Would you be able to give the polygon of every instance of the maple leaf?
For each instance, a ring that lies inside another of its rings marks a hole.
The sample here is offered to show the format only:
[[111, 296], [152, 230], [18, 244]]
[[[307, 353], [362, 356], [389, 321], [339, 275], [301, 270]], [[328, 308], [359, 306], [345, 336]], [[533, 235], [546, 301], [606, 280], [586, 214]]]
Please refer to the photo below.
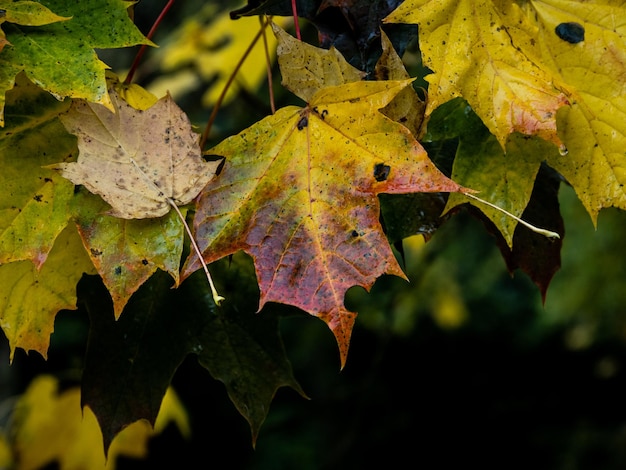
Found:
[[219, 162], [206, 162], [201, 157], [197, 134], [192, 131], [189, 120], [168, 95], [146, 110], [137, 110], [119, 98], [116, 91], [110, 91], [116, 114], [99, 104], [76, 101], [69, 110], [60, 117], [64, 125], [78, 137], [79, 156], [76, 162], [49, 165], [77, 185], [83, 185], [92, 193], [101, 195], [112, 207], [107, 214], [97, 202], [78, 204], [77, 222], [87, 250], [113, 297], [117, 318], [131, 295], [159, 268], [169, 272], [178, 284], [178, 269], [183, 246], [183, 226], [175, 217], [179, 214], [169, 213], [172, 207], [189, 203], [215, 174]]
[[140, 44], [153, 44], [140, 33], [128, 16], [127, 8], [131, 3], [120, 0], [88, 0], [77, 2], [68, 2], [64, 0], [46, 0], [44, 5], [59, 16], [72, 18], [66, 21], [43, 25], [36, 28], [25, 28], [15, 24], [3, 24], [4, 30], [11, 45], [4, 47], [0, 56], [0, 125], [3, 124], [4, 95], [13, 85], [15, 76], [22, 71], [34, 82], [60, 99], [66, 97], [81, 98], [111, 106], [107, 91], [104, 71], [107, 66], [99, 60], [94, 49], [120, 48]]
[[206, 162], [201, 158], [197, 135], [192, 130], [188, 118], [168, 94], [147, 110], [137, 110], [119, 98], [113, 90], [111, 97], [116, 113], [112, 112], [101, 105], [80, 101], [75, 101], [69, 111], [60, 117], [67, 130], [79, 137], [79, 161], [50, 166], [75, 184], [82, 184], [92, 193], [98, 194], [112, 206], [109, 215], [127, 219], [159, 217], [168, 213], [174, 203], [181, 206], [189, 203], [215, 174], [219, 162]]
[[359, 81], [365, 77], [364, 73], [347, 63], [339, 51], [332, 47], [327, 51], [297, 40], [275, 24], [271, 24], [278, 41], [277, 51], [278, 60], [282, 74], [282, 85], [307, 103], [319, 91], [326, 87]]
[[[497, 206], [498, 210], [474, 199], [468, 198], [461, 194], [450, 194], [445, 211], [459, 204], [467, 202], [479, 208], [496, 226], [501, 233], [509, 247], [513, 247], [513, 235], [519, 222], [502, 211], [502, 209], [520, 218], [530, 199], [536, 176], [543, 161], [550, 155], [558, 152], [552, 144], [537, 138], [514, 134], [507, 141], [505, 153], [496, 138], [484, 129], [470, 124], [461, 135], [458, 149], [455, 156], [451, 178], [458, 182], [479, 192], [481, 198]], [[477, 153], [481, 158], [476, 158]]]
[[[558, 82], [568, 91], [572, 105], [558, 113], [557, 118], [559, 133], [567, 149], [567, 153], [553, 154], [547, 158], [548, 164], [562, 174], [573, 187], [596, 225], [598, 212], [603, 208], [614, 206], [626, 210], [626, 171], [626, 157], [624, 153], [626, 142], [626, 12], [622, 2], [549, 0], [541, 1], [535, 0], [524, 5], [527, 18], [537, 30], [537, 44], [543, 61]], [[578, 36], [564, 35], [571, 27], [578, 31]]]
[[10, 350], [10, 361], [14, 356], [15, 350], [18, 346], [26, 351], [35, 350], [46, 359], [50, 340], [50, 336], [54, 329], [54, 318], [60, 309], [75, 309], [76, 301], [76, 284], [84, 273], [94, 273], [93, 266], [82, 248], [80, 241], [73, 228], [67, 227], [57, 238], [54, 246], [42, 267], [38, 269], [29, 260], [17, 261], [0, 265], [0, 325], [9, 342]]
[[[385, 273], [405, 277], [393, 255], [379, 223], [378, 193], [458, 191], [463, 189], [439, 172], [406, 128], [390, 120], [377, 111], [388, 104], [398, 92], [410, 85], [412, 80], [399, 81], [359, 82], [325, 88], [315, 93], [304, 109], [293, 106], [284, 108], [210, 150], [211, 154], [226, 157], [221, 176], [208, 184], [199, 197], [194, 222], [196, 238], [207, 264], [242, 249], [253, 257], [261, 292], [260, 307], [271, 301], [294, 305], [326, 321], [339, 343], [342, 367], [345, 362], [351, 332], [356, 315], [344, 307], [344, 294], [352, 286], [359, 285], [369, 289], [377, 277]], [[183, 278], [198, 268], [198, 258], [191, 255], [183, 269]]]
[[55, 172], [41, 167], [66, 158], [76, 153], [76, 141], [64, 128], [57, 118], [58, 114], [67, 110], [69, 103], [60, 102], [31, 83], [22, 73], [16, 79], [16, 86], [6, 94], [7, 104], [6, 111], [7, 123], [0, 133], [0, 162], [3, 170], [0, 174], [0, 185], [3, 189], [0, 193], [0, 264], [29, 259], [38, 269], [42, 266], [58, 235], [67, 224], [70, 216], [70, 203], [74, 190], [70, 183]]
[[446, 0], [442, 2], [433, 0], [407, 0], [386, 18], [384, 22], [399, 23], [414, 23], [419, 25], [420, 46], [425, 64], [434, 72], [424, 78], [430, 83], [426, 114], [430, 115], [438, 106], [458, 96], [464, 97], [503, 147], [509, 135], [514, 132], [539, 136], [558, 145], [562, 142], [557, 134], [556, 113], [559, 108], [568, 103], [565, 94], [555, 87], [552, 75], [535, 60], [540, 54], [535, 43], [533, 27], [516, 3], [487, 0]]
[[85, 306], [91, 321], [90, 336], [85, 357], [85, 371], [82, 378], [83, 402], [95, 412], [102, 429], [106, 448], [122, 427], [139, 419], [154, 423], [161, 397], [178, 367], [189, 354], [196, 355], [199, 363], [210, 372], [212, 377], [223, 382], [233, 403], [250, 424], [254, 441], [269, 410], [271, 402], [278, 388], [288, 386], [305, 396], [295, 379], [278, 333], [278, 318], [271, 315], [255, 316], [254, 311], [258, 291], [250, 263], [244, 264], [237, 255], [231, 261], [223, 260], [219, 282], [220, 291], [226, 291], [229, 299], [219, 310], [212, 301], [206, 281], [200, 276], [192, 276], [177, 289], [169, 289], [168, 275], [160, 272], [151, 277], [130, 300], [125, 315], [114, 321], [107, 291], [96, 276], [84, 278], [78, 286], [79, 304]]
[[[69, 19], [70, 18], [58, 16], [44, 6], [34, 1], [22, 1], [14, 2], [0, 1], [0, 24], [6, 22], [18, 24], [26, 26], [39, 26]], [[10, 44], [6, 39], [4, 31], [0, 29], [0, 50], [1, 52], [5, 45]]]
[[[108, 290], [113, 302], [115, 319], [119, 318], [131, 296], [159, 269], [168, 272], [178, 286], [180, 261], [184, 245], [184, 228], [177, 214], [173, 211], [162, 217], [147, 219], [131, 220], [112, 217], [105, 214], [107, 207], [103, 202], [87, 193], [80, 193], [74, 201], [75, 221], [87, 252]], [[182, 215], [187, 212], [182, 208]]]

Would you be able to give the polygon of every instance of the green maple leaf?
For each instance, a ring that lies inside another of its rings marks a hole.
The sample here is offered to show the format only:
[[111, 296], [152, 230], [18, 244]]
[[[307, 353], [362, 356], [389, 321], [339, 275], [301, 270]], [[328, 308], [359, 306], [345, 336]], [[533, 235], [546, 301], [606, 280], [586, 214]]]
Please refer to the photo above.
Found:
[[22, 71], [35, 83], [61, 100], [65, 97], [80, 98], [110, 106], [104, 72], [107, 67], [98, 57], [94, 49], [120, 48], [140, 44], [152, 44], [137, 29], [128, 16], [127, 9], [131, 3], [120, 0], [88, 0], [77, 2], [67, 2], [63, 0], [47, 0], [42, 4], [53, 12], [70, 20], [34, 27], [5, 23], [3, 28], [10, 45], [6, 45], [0, 54], [0, 125], [4, 123], [2, 116], [5, 92], [13, 87], [15, 76]]
[[125, 426], [139, 419], [154, 423], [161, 399], [177, 368], [189, 353], [197, 356], [198, 361], [214, 378], [223, 382], [232, 402], [249, 423], [254, 441], [268, 413], [271, 402], [278, 388], [289, 387], [305, 396], [293, 374], [278, 333], [278, 317], [270, 315], [254, 315], [254, 299], [259, 296], [250, 264], [235, 256], [232, 262], [223, 261], [218, 280], [219, 290], [225, 292], [229, 300], [222, 308], [216, 309], [204, 276], [193, 276], [177, 289], [168, 289], [171, 281], [165, 273], [158, 273], [142, 286], [130, 300], [123, 316], [116, 322], [107, 291], [97, 278], [86, 278], [78, 285], [79, 303], [85, 306], [91, 319], [90, 338], [85, 360], [86, 366], [82, 384], [83, 402], [94, 411], [102, 429], [106, 448], [117, 433]]
[[[115, 318], [119, 318], [127, 302], [142, 284], [147, 281], [156, 270], [160, 269], [170, 274], [178, 286], [180, 261], [184, 243], [184, 228], [176, 213], [172, 211], [163, 217], [137, 220], [122, 219], [106, 215], [108, 207], [102, 200], [88, 193], [81, 193], [75, 200], [75, 220], [85, 248], [108, 290], [113, 300]], [[185, 215], [186, 209], [180, 210]]]
[[[56, 15], [43, 5], [33, 1], [0, 1], [0, 24], [6, 22], [13, 23], [25, 26], [39, 26], [69, 19]], [[0, 52], [6, 44], [10, 44], [6, 39], [4, 31], [0, 29]]]
[[39, 268], [43, 264], [58, 235], [67, 224], [70, 216], [70, 202], [73, 196], [73, 185], [53, 171], [42, 167], [48, 164], [66, 159], [77, 152], [75, 138], [68, 133], [57, 118], [58, 114], [67, 110], [69, 103], [58, 101], [20, 75], [16, 81], [16, 85], [7, 95], [7, 123], [0, 133], [0, 162], [3, 170], [0, 174], [0, 184], [3, 189], [0, 193], [0, 264], [23, 260], [29, 260]]

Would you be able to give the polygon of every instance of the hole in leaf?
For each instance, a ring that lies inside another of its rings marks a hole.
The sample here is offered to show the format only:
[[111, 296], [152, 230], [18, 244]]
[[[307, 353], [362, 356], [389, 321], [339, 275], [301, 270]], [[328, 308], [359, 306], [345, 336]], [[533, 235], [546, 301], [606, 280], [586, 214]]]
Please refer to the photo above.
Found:
[[385, 181], [388, 177], [390, 173], [390, 167], [391, 166], [380, 163], [374, 166], [374, 173], [373, 173], [375, 180], [381, 182], [381, 181]]

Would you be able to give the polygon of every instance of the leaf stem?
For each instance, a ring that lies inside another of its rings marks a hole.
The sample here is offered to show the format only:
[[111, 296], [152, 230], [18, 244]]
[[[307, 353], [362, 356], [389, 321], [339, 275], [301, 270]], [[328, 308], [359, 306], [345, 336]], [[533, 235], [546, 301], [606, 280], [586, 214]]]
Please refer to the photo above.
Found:
[[[140, 48], [135, 57], [124, 82], [126, 84], [130, 84], [138, 67], [139, 63], [145, 52], [147, 45], [143, 44]], [[169, 0], [155, 21], [153, 25], [150, 30], [146, 36], [146, 38], [150, 40], [153, 36], [157, 28], [160, 24], [170, 8], [173, 4], [175, 0]]]
[[558, 233], [545, 229], [539, 228], [525, 221], [502, 208], [498, 207], [498, 206], [469, 193], [462, 193], [466, 196], [487, 205], [492, 208], [497, 210], [512, 218], [534, 232], [542, 235], [548, 238], [554, 238], [558, 239], [561, 237]]
[[261, 26], [260, 30], [255, 36], [246, 50], [238, 62], [235, 68], [229, 78], [216, 102], [200, 140], [200, 148], [203, 149], [208, 139], [209, 134], [216, 117], [218, 110], [219, 110], [227, 92], [244, 62], [245, 60], [250, 54], [253, 48], [261, 37], [268, 25], [270, 24], [271, 18], [268, 17], [266, 21]]
[[193, 235], [184, 217], [179, 209], [175, 203], [171, 198], [167, 198], [168, 203], [174, 208], [183, 224], [190, 238], [193, 247], [201, 263], [204, 270], [210, 286], [212, 292], [213, 300], [218, 307], [225, 298], [218, 294], [207, 266], [206, 262], [205, 262]]

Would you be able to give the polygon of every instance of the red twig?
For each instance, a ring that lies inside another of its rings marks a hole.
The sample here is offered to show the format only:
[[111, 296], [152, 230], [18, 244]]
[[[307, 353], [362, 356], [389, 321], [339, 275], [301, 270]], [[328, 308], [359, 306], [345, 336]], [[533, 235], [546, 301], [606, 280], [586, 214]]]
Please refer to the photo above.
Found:
[[265, 53], [267, 72], [268, 87], [270, 104], [272, 115], [276, 112], [274, 97], [272, 71], [272, 66], [269, 52], [269, 48], [265, 31], [265, 28], [263, 24], [263, 19], [259, 16], [263, 33], [263, 41]]
[[[143, 44], [136, 55], [128, 73], [124, 82], [126, 84], [130, 84], [135, 73], [138, 67], [140, 61], [145, 52], [147, 45]], [[175, 0], [168, 0], [168, 2], [163, 9], [155, 21], [152, 27], [147, 35], [147, 39], [151, 39], [153, 36], [157, 28], [170, 8], [173, 4]]]
[[244, 62], [251, 52], [253, 48], [261, 37], [270, 22], [269, 17], [261, 26], [260, 30], [255, 36], [234, 69], [216, 102], [200, 140], [200, 148], [203, 150], [210, 133], [211, 128], [227, 92]]
[[292, 0], [291, 2], [295, 28], [296, 38], [301, 41], [301, 35], [299, 26], [299, 22], [297, 10], [297, 0]]

